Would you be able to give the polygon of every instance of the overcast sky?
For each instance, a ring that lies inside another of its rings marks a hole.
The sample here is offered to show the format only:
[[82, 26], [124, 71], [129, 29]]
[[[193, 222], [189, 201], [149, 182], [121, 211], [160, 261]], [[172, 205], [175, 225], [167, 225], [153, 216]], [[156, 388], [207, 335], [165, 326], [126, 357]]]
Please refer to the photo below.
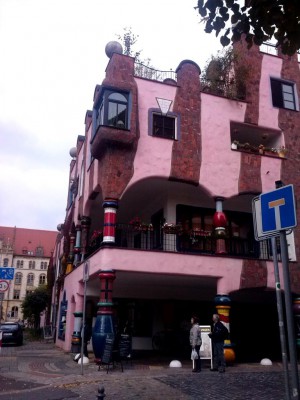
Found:
[[123, 34], [123, 27], [131, 27], [133, 32], [139, 36], [137, 50], [142, 49], [141, 59], [150, 58], [153, 66], [160, 70], [175, 70], [182, 59], [191, 59], [203, 68], [211, 54], [220, 49], [219, 38], [204, 33], [199, 14], [194, 8], [198, 0], [50, 0], [0, 0], [0, 52], [1, 56], [0, 71], [0, 226], [14, 226], [26, 228], [56, 230], [57, 224], [64, 222], [70, 161], [69, 150], [76, 145], [77, 135], [84, 135], [84, 121], [86, 110], [92, 108], [94, 87], [102, 82], [108, 60], [104, 50], [108, 41], [117, 40], [117, 34]]

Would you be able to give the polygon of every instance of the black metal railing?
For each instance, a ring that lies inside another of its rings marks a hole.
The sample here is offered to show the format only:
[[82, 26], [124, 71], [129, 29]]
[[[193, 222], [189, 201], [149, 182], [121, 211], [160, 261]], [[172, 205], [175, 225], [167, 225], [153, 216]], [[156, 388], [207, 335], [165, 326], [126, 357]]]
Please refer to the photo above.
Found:
[[[151, 225], [146, 225], [136, 226], [129, 224], [117, 224], [116, 229], [115, 247], [121, 248], [141, 250], [173, 252], [191, 254], [199, 254], [216, 255], [216, 244], [217, 238], [213, 235], [207, 232], [204, 236], [201, 232], [191, 230], [187, 232], [181, 231], [176, 232], [169, 229], [160, 228], [156, 228]], [[248, 258], [266, 260], [272, 260], [273, 258], [271, 245], [269, 240], [257, 241], [253, 238], [246, 239], [234, 236], [225, 238], [226, 256], [231, 257]], [[93, 253], [103, 246], [102, 237], [101, 235], [91, 244], [89, 254]], [[278, 260], [281, 261], [280, 248], [279, 243], [277, 244]]]
[[135, 75], [136, 76], [153, 80], [162, 82], [167, 79], [171, 79], [175, 81], [177, 81], [177, 74], [173, 71], [160, 71], [140, 63], [135, 63], [134, 69], [134, 73]]

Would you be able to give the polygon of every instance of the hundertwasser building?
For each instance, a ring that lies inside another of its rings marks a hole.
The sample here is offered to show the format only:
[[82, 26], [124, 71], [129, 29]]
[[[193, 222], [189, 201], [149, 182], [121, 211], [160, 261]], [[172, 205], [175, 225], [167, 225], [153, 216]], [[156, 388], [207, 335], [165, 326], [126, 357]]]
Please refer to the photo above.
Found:
[[[84, 129], [71, 153], [69, 192], [65, 221], [59, 227], [60, 233], [54, 256], [55, 283], [53, 300], [57, 327], [57, 345], [70, 351], [78, 338], [82, 321], [84, 290], [84, 268], [88, 273], [86, 287], [86, 320], [94, 326], [94, 346], [101, 335], [119, 332], [131, 332], [133, 350], [150, 350], [169, 346], [170, 353], [183, 342], [190, 327], [190, 313], [198, 313], [201, 325], [210, 325], [212, 313], [217, 311], [230, 329], [229, 349], [233, 344], [236, 357], [241, 360], [259, 360], [263, 357], [280, 357], [280, 350], [273, 261], [274, 255], [269, 240], [255, 241], [252, 207], [252, 200], [262, 193], [274, 190], [276, 181], [294, 185], [295, 198], [300, 199], [299, 174], [300, 135], [299, 100], [300, 76], [297, 55], [288, 58], [271, 46], [253, 47], [249, 50], [243, 41], [235, 45], [229, 81], [222, 76], [218, 64], [212, 62], [204, 83], [198, 63], [184, 59], [173, 72], [157, 71], [136, 63], [134, 58], [122, 54], [121, 45], [111, 41], [105, 49], [109, 59], [104, 79], [95, 89], [92, 107], [86, 112]], [[299, 247], [300, 235], [297, 226], [288, 237], [291, 289], [294, 300], [300, 291]], [[280, 275], [282, 280], [281, 250], [277, 242]], [[153, 341], [158, 335], [161, 339], [158, 344]]]

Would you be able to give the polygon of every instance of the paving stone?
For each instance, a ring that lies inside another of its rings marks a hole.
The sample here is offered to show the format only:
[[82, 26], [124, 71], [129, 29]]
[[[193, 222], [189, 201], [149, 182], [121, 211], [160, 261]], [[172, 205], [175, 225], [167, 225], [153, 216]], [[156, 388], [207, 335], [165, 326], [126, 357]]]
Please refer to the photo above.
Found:
[[90, 364], [83, 366], [83, 374], [81, 374], [81, 366], [74, 362], [71, 354], [63, 352], [52, 344], [41, 343], [37, 345], [25, 343], [23, 347], [9, 347], [0, 353], [0, 400], [58, 400], [62, 399], [79, 400], [96, 400], [99, 386], [105, 387], [106, 400], [199, 400], [213, 400], [217, 399], [228, 400], [283, 400], [285, 392], [282, 364], [276, 363], [269, 367], [263, 367], [258, 364], [237, 364], [227, 369], [225, 374], [213, 373], [209, 371], [209, 366], [203, 363], [203, 371], [199, 374], [192, 374], [191, 369], [191, 362], [182, 362], [183, 368], [168, 368], [169, 361], [165, 359], [141, 360], [134, 360], [129, 364], [124, 363], [124, 373], [119, 368], [110, 369], [108, 375], [103, 367], [99, 372], [97, 367], [92, 360], [92, 355]]

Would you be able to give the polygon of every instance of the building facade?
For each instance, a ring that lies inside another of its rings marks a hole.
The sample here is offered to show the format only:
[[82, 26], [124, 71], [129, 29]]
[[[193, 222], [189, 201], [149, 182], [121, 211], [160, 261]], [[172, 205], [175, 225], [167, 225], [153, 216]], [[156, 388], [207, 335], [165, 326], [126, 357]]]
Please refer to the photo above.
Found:
[[[49, 262], [54, 250], [57, 234], [55, 231], [50, 231], [0, 226], [0, 244], [1, 254], [0, 267], [4, 275], [2, 281], [7, 282], [8, 286], [7, 290], [1, 292], [1, 321], [14, 321], [23, 320], [21, 304], [28, 292], [31, 292], [40, 285], [46, 285]], [[7, 274], [5, 268], [13, 268], [13, 275]], [[6, 279], [8, 277], [13, 279]]]
[[[280, 352], [272, 249], [268, 240], [255, 241], [251, 201], [259, 194], [274, 190], [276, 181], [294, 185], [295, 195], [299, 198], [299, 176], [297, 168], [300, 146], [297, 131], [300, 127], [299, 104], [300, 73], [297, 56], [286, 57], [278, 53], [270, 54], [255, 46], [248, 50], [244, 42], [236, 43], [235, 50], [239, 55], [238, 63], [234, 61], [230, 85], [235, 85], [235, 91], [227, 89], [220, 78], [215, 91], [213, 81], [201, 82], [201, 70], [193, 60], [183, 60], [174, 72], [155, 71], [136, 63], [134, 58], [123, 55], [118, 44], [112, 41], [106, 49], [109, 60], [104, 81], [95, 88], [92, 110], [86, 111], [84, 135], [78, 137], [76, 147], [71, 150], [69, 194], [65, 222], [59, 226], [60, 234], [54, 256], [55, 281], [53, 301], [57, 323], [57, 345], [69, 351], [81, 325], [86, 271], [86, 317], [94, 325], [101, 316], [112, 314], [115, 331], [131, 331], [133, 349], [150, 351], [155, 345], [153, 338], [168, 332], [172, 338], [186, 338], [191, 314], [198, 313], [201, 325], [209, 325], [216, 308], [230, 329], [231, 341], [237, 356], [241, 359], [277, 356]], [[300, 290], [299, 247], [299, 230], [297, 226], [288, 238], [290, 263], [291, 289], [294, 297]], [[277, 243], [280, 274], [282, 279], [280, 249]]]

